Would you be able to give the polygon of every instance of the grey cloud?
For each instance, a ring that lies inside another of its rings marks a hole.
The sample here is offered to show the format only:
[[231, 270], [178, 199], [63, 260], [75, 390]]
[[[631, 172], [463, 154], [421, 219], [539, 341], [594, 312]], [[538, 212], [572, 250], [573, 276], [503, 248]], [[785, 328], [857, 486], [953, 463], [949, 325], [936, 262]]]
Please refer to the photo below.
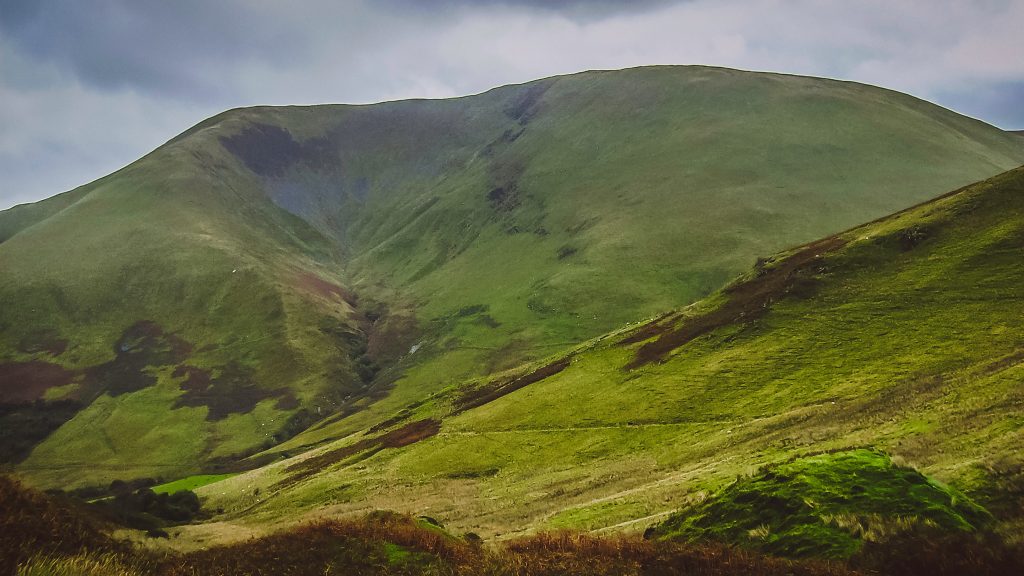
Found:
[[561, 14], [571, 18], [584, 21], [603, 18], [624, 13], [636, 13], [666, 5], [675, 4], [693, 0], [634, 0], [630, 1], [616, 0], [425, 0], [382, 0], [384, 5], [417, 11], [426, 14], [448, 15], [451, 11], [486, 7], [525, 8]]
[[585, 21], [625, 13], [636, 13], [673, 3], [669, 0], [618, 2], [610, 0], [575, 0], [553, 1], [531, 0], [441, 0], [430, 2], [403, 0], [333, 2], [325, 0], [307, 2], [298, 7], [233, 0], [214, 2], [199, 0], [98, 0], [91, 2], [63, 2], [59, 0], [16, 1], [6, 0], [0, 5], [0, 29], [15, 47], [32, 57], [57, 64], [73, 73], [80, 81], [105, 89], [128, 87], [204, 101], [233, 96], [232, 86], [225, 82], [224, 68], [260, 64], [282, 68], [302, 68], [323, 55], [315, 52], [325, 44], [357, 51], [373, 43], [373, 36], [402, 28], [401, 20], [411, 15], [435, 25], [450, 26], [453, 11], [469, 12], [487, 9], [520, 9], [575, 18]]
[[87, 182], [128, 163], [204, 117], [234, 106], [265, 104], [358, 103], [410, 97], [444, 97], [482, 91], [493, 86], [593, 68], [619, 68], [647, 64], [706, 64], [843, 78], [880, 85], [915, 94], [1006, 128], [1024, 128], [1020, 102], [1024, 101], [1024, 36], [1017, 31], [1024, 18], [1024, 0], [990, 0], [982, 3], [947, 0], [867, 0], [855, 3], [838, 0], [643, 0], [638, 2], [509, 0], [313, 0], [291, 5], [260, 0], [201, 1], [109, 0], [0, 0], [0, 155], [0, 209], [19, 201], [39, 199]]
[[67, 69], [81, 81], [105, 89], [130, 87], [193, 99], [210, 99], [226, 93], [216, 74], [216, 68], [241, 64], [254, 60], [285, 66], [303, 57], [310, 48], [303, 43], [301, 34], [285, 33], [280, 28], [289, 21], [261, 13], [245, 2], [205, 2], [201, 0], [152, 1], [100, 0], [93, 2], [62, 2], [58, 0], [39, 0], [34, 2], [4, 2], [0, 28], [8, 42], [26, 55]]

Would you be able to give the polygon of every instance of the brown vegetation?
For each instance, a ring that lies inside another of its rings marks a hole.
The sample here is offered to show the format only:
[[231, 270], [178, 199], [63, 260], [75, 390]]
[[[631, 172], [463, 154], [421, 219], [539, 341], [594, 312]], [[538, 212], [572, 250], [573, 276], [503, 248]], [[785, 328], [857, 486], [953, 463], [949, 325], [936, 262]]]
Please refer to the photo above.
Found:
[[102, 525], [86, 513], [78, 504], [28, 489], [15, 479], [0, 475], [0, 576], [14, 574], [16, 567], [33, 555], [46, 554], [75, 555], [86, 551], [101, 552], [124, 552], [128, 547], [112, 539], [105, 534]]
[[339, 299], [343, 301], [353, 308], [357, 306], [357, 298], [355, 294], [345, 289], [339, 285], [328, 281], [311, 272], [304, 271], [297, 273], [296, 283], [299, 287], [314, 295], [330, 300], [335, 299]]
[[[658, 576], [730, 576], [744, 574], [771, 576], [832, 576], [856, 574], [842, 565], [778, 559], [723, 546], [697, 546], [657, 543], [634, 538], [601, 538], [566, 532], [545, 534], [515, 540], [494, 548], [485, 548], [470, 537], [460, 539], [425, 525], [408, 516], [389, 513], [375, 513], [361, 520], [321, 522], [240, 544], [187, 554], [167, 561], [158, 572], [169, 576], [239, 574], [321, 574], [332, 573], [357, 574], [421, 574], [483, 576], [645, 575]], [[400, 558], [388, 555], [386, 546], [403, 551]]]
[[112, 396], [116, 396], [140, 390], [156, 384], [156, 377], [149, 373], [151, 367], [175, 365], [187, 359], [192, 351], [192, 344], [173, 333], [167, 333], [158, 323], [142, 319], [125, 330], [113, 347], [115, 358], [110, 361], [85, 369], [87, 395], [97, 396], [105, 392]]
[[[650, 540], [632, 536], [601, 537], [571, 532], [543, 533], [485, 547], [472, 533], [459, 537], [446, 532], [435, 521], [416, 519], [409, 515], [380, 511], [358, 519], [321, 521], [238, 543], [182, 554], [159, 554], [134, 549], [105, 535], [104, 526], [79, 505], [25, 488], [10, 478], [0, 476], [0, 576], [15, 573], [17, 566], [29, 564], [26, 574], [62, 573], [59, 568], [83, 568], [72, 573], [107, 574], [112, 566], [120, 576], [304, 575], [309, 574], [477, 576], [732, 576], [736, 575], [851, 576], [859, 573], [907, 576], [968, 574], [988, 575], [1024, 573], [1024, 556], [1020, 547], [1010, 547], [990, 535], [910, 533], [888, 543], [869, 542], [850, 564], [809, 560], [789, 560], [715, 543], [698, 544]], [[419, 435], [406, 427], [389, 439], [395, 443], [413, 441]], [[87, 571], [88, 565], [104, 569]]]
[[[660, 333], [657, 339], [640, 346], [635, 359], [625, 368], [632, 369], [654, 362], [662, 361], [669, 353], [696, 338], [723, 326], [735, 323], [748, 322], [763, 315], [773, 302], [789, 295], [804, 296], [813, 289], [813, 268], [823, 254], [839, 249], [847, 243], [843, 237], [834, 236], [807, 245], [772, 267], [760, 267], [757, 277], [728, 286], [724, 291], [728, 297], [727, 302], [710, 312], [684, 320], [680, 323], [658, 322], [646, 325], [638, 332], [651, 338]], [[636, 334], [623, 341], [635, 341]]]
[[784, 576], [848, 575], [856, 574], [841, 564], [812, 561], [798, 561], [776, 558], [737, 548], [714, 544], [691, 545], [645, 540], [634, 537], [600, 537], [570, 532], [556, 532], [543, 534], [509, 542], [497, 551], [489, 563], [501, 567], [480, 573], [510, 575], [551, 576], [570, 574], [583, 574], [595, 576], [642, 575], [660, 576], [775, 575]]
[[545, 379], [562, 371], [570, 364], [572, 357], [568, 356], [536, 369], [526, 374], [510, 379], [492, 381], [482, 386], [466, 390], [454, 402], [455, 412], [460, 412], [484, 405], [510, 393]]
[[363, 439], [349, 445], [324, 452], [290, 465], [285, 469], [290, 475], [285, 479], [278, 483], [278, 486], [286, 486], [294, 484], [311, 475], [329, 466], [361, 453], [366, 457], [386, 448], [396, 448], [412, 444], [435, 435], [440, 430], [441, 422], [434, 419], [426, 419], [410, 423], [378, 436]]
[[188, 376], [179, 386], [185, 392], [176, 400], [174, 408], [204, 406], [208, 408], [206, 419], [210, 421], [222, 420], [232, 413], [250, 413], [260, 401], [274, 398], [278, 399], [278, 409], [288, 409], [297, 407], [298, 403], [291, 391], [286, 388], [266, 389], [256, 384], [252, 369], [233, 361], [219, 369], [219, 374], [212, 377], [209, 371], [189, 366], [178, 366], [171, 375], [177, 377]]
[[11, 403], [31, 402], [40, 398], [49, 388], [62, 386], [71, 383], [75, 374], [59, 365], [37, 360], [23, 362], [8, 362], [0, 363], [0, 402]]

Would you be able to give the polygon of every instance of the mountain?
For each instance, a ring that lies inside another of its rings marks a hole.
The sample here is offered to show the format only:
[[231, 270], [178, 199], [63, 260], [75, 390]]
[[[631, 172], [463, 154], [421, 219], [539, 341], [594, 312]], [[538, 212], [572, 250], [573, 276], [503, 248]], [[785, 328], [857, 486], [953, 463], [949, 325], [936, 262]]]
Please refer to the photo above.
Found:
[[212, 506], [224, 510], [218, 530], [221, 535], [316, 514], [347, 514], [380, 507], [430, 515], [454, 530], [501, 538], [538, 529], [639, 530], [695, 505], [698, 516], [678, 516], [660, 533], [692, 536], [697, 529], [743, 540], [766, 538], [765, 549], [782, 553], [823, 551], [843, 557], [866, 540], [919, 525], [967, 530], [991, 522], [1017, 527], [1024, 516], [1024, 461], [1021, 454], [1024, 360], [1024, 340], [1016, 320], [1024, 313], [1024, 166], [871, 223], [765, 258], [747, 273], [700, 302], [606, 334], [562, 354], [493, 377], [458, 384], [404, 409], [383, 425], [200, 489]]
[[[1024, 143], [1006, 132], [906, 95], [857, 83], [701, 67], [653, 67], [562, 76], [448, 100], [413, 100], [361, 106], [265, 107], [233, 110], [204, 121], [128, 167], [69, 193], [0, 213], [0, 408], [6, 460], [40, 486], [90, 485], [146, 475], [168, 479], [195, 472], [246, 466], [383, 425], [397, 413], [448, 386], [542, 361], [611, 329], [705, 297], [760, 257], [877, 217], [1024, 163]], [[641, 423], [658, 402], [642, 408], [631, 395], [609, 393], [607, 411], [590, 416], [599, 423], [614, 415]], [[270, 448], [262, 457], [239, 464], [239, 458]], [[433, 430], [428, 422], [412, 436]]]

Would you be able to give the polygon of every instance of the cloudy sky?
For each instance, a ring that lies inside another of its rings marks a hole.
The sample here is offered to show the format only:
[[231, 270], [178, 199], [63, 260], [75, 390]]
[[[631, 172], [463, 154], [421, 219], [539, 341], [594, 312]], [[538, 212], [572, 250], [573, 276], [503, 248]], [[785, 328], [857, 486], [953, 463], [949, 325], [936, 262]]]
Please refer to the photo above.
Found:
[[610, 0], [324, 0], [281, 2], [265, 0], [0, 0], [0, 208], [46, 197], [100, 177], [128, 163], [202, 119], [227, 108], [257, 104], [359, 103], [411, 97], [444, 97], [479, 92], [494, 86], [587, 69], [607, 69], [649, 64], [705, 64], [833, 77], [880, 85], [908, 92], [1007, 129], [1024, 129], [1024, 0], [703, 0], [614, 2]]

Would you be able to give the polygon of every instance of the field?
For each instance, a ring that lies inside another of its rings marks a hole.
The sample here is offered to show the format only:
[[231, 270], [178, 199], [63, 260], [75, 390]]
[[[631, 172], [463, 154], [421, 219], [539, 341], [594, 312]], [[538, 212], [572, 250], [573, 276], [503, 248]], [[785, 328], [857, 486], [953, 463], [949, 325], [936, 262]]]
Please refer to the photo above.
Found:
[[172, 494], [176, 492], [186, 490], [193, 491], [198, 488], [210, 484], [229, 478], [236, 474], [228, 473], [230, 474], [204, 475], [195, 475], [155, 486], [151, 489], [156, 493], [163, 493]]

